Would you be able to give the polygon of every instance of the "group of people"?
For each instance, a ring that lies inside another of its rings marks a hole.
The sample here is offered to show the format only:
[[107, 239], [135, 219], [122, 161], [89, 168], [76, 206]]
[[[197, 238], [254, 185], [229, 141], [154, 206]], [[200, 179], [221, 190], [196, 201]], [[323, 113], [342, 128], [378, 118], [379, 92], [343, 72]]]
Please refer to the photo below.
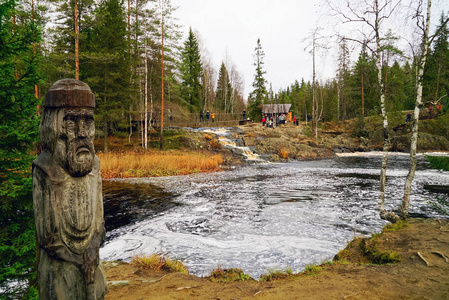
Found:
[[[430, 106], [426, 108], [423, 106], [420, 107], [420, 110], [424, 112], [424, 115], [430, 116], [431, 118], [444, 113], [442, 104], [439, 104], [435, 106], [430, 105]], [[412, 118], [412, 113], [410, 112], [409, 111], [406, 115], [406, 119], [405, 123], [407, 123], [411, 122]]]
[[[438, 105], [433, 108], [436, 108], [438, 114], [444, 113], [443, 112], [443, 105], [441, 104]], [[431, 106], [429, 106], [428, 110], [429, 114], [432, 114], [432, 111], [433, 107]]]
[[[271, 115], [270, 116], [266, 114], [262, 118], [262, 125], [268, 127], [268, 128], [272, 128], [277, 126], [281, 124], [286, 124], [287, 122], [287, 115], [285, 114], [276, 114], [275, 116]], [[299, 125], [299, 120], [295, 115], [293, 119], [293, 124], [298, 125]]]
[[[210, 122], [209, 121], [211, 118], [213, 123], [215, 119], [215, 114], [214, 112], [210, 113], [208, 110], [205, 115], [206, 117], [206, 122]], [[200, 112], [200, 122], [204, 122], [204, 114], [202, 109]]]
[[[285, 114], [276, 114], [273, 118], [273, 115], [267, 115], [267, 114], [262, 117], [262, 125], [271, 128], [275, 127], [281, 124], [286, 124], [287, 122], [287, 115]], [[292, 119], [292, 123], [296, 126], [299, 126], [299, 117], [295, 115], [294, 115]], [[310, 113], [307, 116], [307, 121], [310, 122], [312, 118]], [[323, 115], [322, 120], [324, 123], [324, 117]]]

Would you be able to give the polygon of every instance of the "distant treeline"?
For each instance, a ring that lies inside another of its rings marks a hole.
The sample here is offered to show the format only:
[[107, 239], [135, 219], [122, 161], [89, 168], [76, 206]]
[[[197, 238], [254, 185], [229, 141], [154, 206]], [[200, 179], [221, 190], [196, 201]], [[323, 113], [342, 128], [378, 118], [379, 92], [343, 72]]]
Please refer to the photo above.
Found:
[[[340, 44], [339, 67], [335, 78], [322, 82], [317, 82], [317, 100], [322, 109], [322, 115], [327, 121], [344, 120], [365, 116], [380, 115], [379, 92], [375, 59], [363, 46], [356, 61], [351, 64], [349, 51], [346, 41], [342, 40]], [[408, 58], [404, 56], [402, 52], [391, 46], [384, 49], [382, 75], [385, 83], [386, 109], [390, 112], [405, 110], [413, 110], [415, 105], [417, 72], [416, 67], [417, 57]], [[426, 107], [442, 105], [445, 111], [449, 109], [449, 31], [446, 24], [442, 27], [437, 28], [438, 32], [428, 56], [423, 85], [423, 106]], [[300, 82], [296, 81], [288, 87], [278, 92], [269, 91], [264, 103], [291, 103], [293, 114], [298, 115], [303, 121], [312, 108], [312, 83], [303, 79]], [[444, 15], [439, 22], [444, 23]]]

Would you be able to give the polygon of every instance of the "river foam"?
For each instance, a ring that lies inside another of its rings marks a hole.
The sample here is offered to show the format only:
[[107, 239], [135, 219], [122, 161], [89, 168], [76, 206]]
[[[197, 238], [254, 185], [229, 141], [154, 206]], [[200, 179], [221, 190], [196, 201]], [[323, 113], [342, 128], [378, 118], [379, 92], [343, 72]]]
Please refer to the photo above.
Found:
[[[108, 232], [107, 241], [100, 251], [101, 259], [130, 261], [133, 255], [142, 254], [162, 253], [184, 261], [193, 275], [204, 276], [219, 266], [226, 268], [240, 267], [248, 274], [256, 278], [272, 269], [282, 269], [291, 268], [294, 273], [300, 271], [308, 265], [329, 260], [355, 236], [364, 236], [380, 231], [386, 222], [379, 219], [377, 210], [378, 178], [380, 171], [381, 155], [366, 154], [314, 161], [300, 161], [281, 164], [267, 164], [247, 166], [224, 172], [171, 177], [130, 179], [115, 182], [137, 187], [145, 193], [152, 193], [143, 186], [157, 187], [158, 194], [140, 198], [146, 205], [139, 205], [139, 214], [145, 215]], [[448, 185], [449, 174], [430, 169], [423, 155], [419, 155], [415, 180], [412, 188], [411, 213], [420, 216], [435, 217], [439, 216], [426, 201], [446, 196], [423, 188], [426, 185]], [[401, 202], [404, 181], [408, 168], [408, 157], [403, 155], [390, 155], [387, 177], [386, 207], [390, 210], [395, 209]], [[108, 202], [106, 193], [105, 207]]]

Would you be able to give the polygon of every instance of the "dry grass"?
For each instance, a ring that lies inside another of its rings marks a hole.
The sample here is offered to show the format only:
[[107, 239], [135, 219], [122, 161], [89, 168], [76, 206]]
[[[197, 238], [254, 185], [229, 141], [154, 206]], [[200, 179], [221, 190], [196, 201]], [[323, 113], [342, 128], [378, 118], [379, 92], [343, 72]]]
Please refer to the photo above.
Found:
[[146, 152], [126, 151], [128, 152], [118, 153], [110, 152], [106, 154], [104, 153], [98, 153], [101, 163], [101, 171], [103, 178], [120, 178], [143, 177], [156, 177], [163, 176], [182, 175], [200, 172], [205, 172], [218, 171], [220, 166], [223, 162], [222, 155], [212, 155], [208, 156], [197, 152], [173, 151], [150, 151]]
[[215, 149], [221, 149], [222, 147], [222, 146], [218, 140], [216, 139], [211, 139], [209, 143], [212, 148]]
[[144, 269], [158, 271], [178, 272], [188, 274], [187, 266], [186, 268], [181, 261], [175, 260], [165, 257], [161, 254], [153, 254], [149, 256], [143, 255], [137, 255], [132, 258], [131, 264], [135, 266], [140, 269]]

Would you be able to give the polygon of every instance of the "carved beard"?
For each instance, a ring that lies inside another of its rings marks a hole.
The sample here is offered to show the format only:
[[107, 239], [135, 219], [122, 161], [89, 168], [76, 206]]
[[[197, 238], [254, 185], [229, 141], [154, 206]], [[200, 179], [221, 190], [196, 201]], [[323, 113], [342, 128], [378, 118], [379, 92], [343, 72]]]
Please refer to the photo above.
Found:
[[92, 142], [87, 139], [74, 139], [66, 143], [66, 147], [65, 168], [71, 176], [76, 177], [80, 177], [85, 176], [91, 172], [93, 167], [94, 155], [94, 147]]

